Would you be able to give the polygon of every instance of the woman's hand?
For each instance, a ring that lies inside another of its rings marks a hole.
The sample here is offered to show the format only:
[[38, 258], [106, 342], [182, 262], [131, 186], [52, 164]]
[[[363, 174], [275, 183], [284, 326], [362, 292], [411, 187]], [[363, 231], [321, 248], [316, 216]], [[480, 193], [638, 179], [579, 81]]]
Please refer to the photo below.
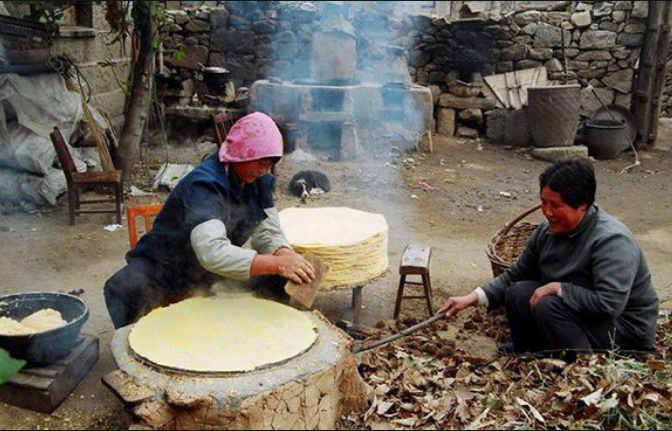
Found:
[[281, 249], [273, 255], [276, 257], [278, 268], [278, 275], [288, 279], [297, 284], [309, 283], [315, 279], [315, 270], [312, 264], [302, 256], [288, 249]]
[[445, 313], [447, 318], [452, 317], [456, 315], [461, 311], [467, 308], [472, 307], [478, 305], [479, 299], [477, 293], [473, 293], [467, 296], [457, 297], [451, 297], [442, 307], [439, 311], [439, 313]]
[[532, 308], [533, 310], [541, 299], [547, 296], [556, 296], [560, 294], [561, 288], [561, 283], [555, 282], [556, 283], [551, 283], [544, 286], [536, 290], [530, 301], [531, 310]]

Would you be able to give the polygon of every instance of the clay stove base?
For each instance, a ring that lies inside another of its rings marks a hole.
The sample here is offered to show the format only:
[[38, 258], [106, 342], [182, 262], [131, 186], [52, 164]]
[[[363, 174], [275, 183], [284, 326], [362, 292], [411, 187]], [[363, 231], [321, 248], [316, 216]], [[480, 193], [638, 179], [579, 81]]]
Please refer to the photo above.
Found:
[[332, 429], [341, 416], [363, 411], [369, 406], [366, 387], [358, 373], [356, 359], [352, 351], [352, 341], [318, 313], [314, 313], [309, 315], [319, 329], [320, 337], [316, 345], [308, 352], [284, 364], [268, 370], [223, 377], [184, 375], [164, 372], [139, 362], [128, 350], [128, 338], [131, 327], [120, 329], [115, 334], [111, 348], [120, 370], [105, 377], [104, 381], [125, 404], [131, 415], [133, 427], [139, 426], [162, 430], [205, 429]]

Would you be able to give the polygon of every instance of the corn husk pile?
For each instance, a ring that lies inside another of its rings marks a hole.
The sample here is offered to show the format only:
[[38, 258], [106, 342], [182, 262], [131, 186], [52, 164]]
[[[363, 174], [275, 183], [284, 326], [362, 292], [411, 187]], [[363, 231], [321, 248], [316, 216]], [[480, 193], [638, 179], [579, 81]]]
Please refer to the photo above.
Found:
[[382, 215], [363, 212], [342, 207], [337, 208], [293, 208], [282, 211], [280, 215], [282, 228], [295, 251], [301, 254], [311, 254], [324, 261], [330, 268], [320, 286], [320, 290], [326, 291], [356, 287], [385, 274], [389, 266], [388, 249], [388, 224]]
[[[345, 418], [343, 428], [377, 429], [672, 429], [672, 368], [668, 359], [672, 353], [672, 323], [666, 321], [659, 324], [657, 352], [640, 358], [624, 357], [613, 353], [580, 356], [572, 363], [549, 358], [501, 356], [494, 360], [470, 356], [458, 347], [469, 342], [469, 333], [481, 334], [485, 331], [495, 332], [505, 323], [502, 316], [488, 316], [479, 311], [463, 325], [460, 336], [453, 343], [436, 335], [452, 323], [441, 322], [426, 330], [402, 341], [361, 355], [360, 370], [366, 381], [375, 390], [375, 401], [364, 415]], [[382, 323], [379, 338], [414, 322], [404, 322], [396, 329]]]

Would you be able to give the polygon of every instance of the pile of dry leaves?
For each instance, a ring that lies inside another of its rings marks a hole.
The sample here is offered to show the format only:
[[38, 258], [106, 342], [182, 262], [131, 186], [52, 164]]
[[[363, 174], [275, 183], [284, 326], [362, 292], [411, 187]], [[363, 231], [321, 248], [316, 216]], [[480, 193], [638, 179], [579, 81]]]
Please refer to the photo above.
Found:
[[[501, 357], [493, 359], [471, 357], [456, 346], [468, 343], [469, 331], [482, 334], [484, 329], [492, 336], [503, 337], [499, 328], [506, 327], [502, 316], [490, 316], [477, 312], [466, 322], [457, 337], [457, 344], [440, 336], [450, 323], [443, 322], [396, 343], [361, 355], [360, 371], [375, 393], [375, 399], [368, 412], [360, 417], [348, 417], [343, 426], [348, 428], [371, 429], [411, 428], [422, 429], [672, 429], [672, 366], [668, 363], [672, 350], [672, 323], [668, 320], [659, 325], [658, 351], [646, 358], [626, 358], [611, 354], [586, 355], [571, 363], [555, 359], [528, 357]], [[378, 338], [415, 323], [407, 320], [395, 328], [380, 323]]]

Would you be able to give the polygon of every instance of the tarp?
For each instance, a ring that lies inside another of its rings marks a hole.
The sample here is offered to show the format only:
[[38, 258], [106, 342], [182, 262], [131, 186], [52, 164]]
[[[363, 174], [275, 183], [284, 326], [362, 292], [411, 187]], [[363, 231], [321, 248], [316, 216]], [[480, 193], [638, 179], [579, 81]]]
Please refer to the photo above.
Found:
[[[25, 77], [15, 74], [0, 74], [0, 100], [4, 105], [10, 104], [16, 113], [19, 124], [40, 136], [48, 138], [54, 126], [58, 126], [68, 140], [76, 126], [83, 117], [80, 94], [67, 90], [64, 78], [57, 74], [51, 73], [49, 74], [35, 75]], [[0, 110], [0, 137], [4, 137], [7, 128], [3, 106]]]
[[34, 174], [45, 175], [53, 165], [55, 153], [52, 143], [50, 139], [37, 135], [30, 130], [18, 124], [10, 126], [4, 139], [0, 139], [0, 164], [15, 169], [27, 171]]
[[62, 170], [52, 169], [44, 176], [36, 175], [23, 171], [18, 171], [8, 168], [0, 167], [0, 202], [4, 201], [8, 201], [14, 204], [29, 203], [39, 206], [55, 206], [60, 195], [67, 191], [67, 186], [65, 176]]
[[[63, 172], [53, 168], [56, 154], [49, 135], [55, 126], [59, 127], [67, 142], [83, 118], [80, 94], [67, 90], [65, 81], [60, 75], [52, 73], [25, 77], [15, 74], [0, 74], [0, 201], [7, 201], [17, 204], [24, 202], [31, 203], [38, 206], [55, 205], [57, 197], [68, 190]], [[86, 164], [80, 160], [78, 152], [71, 148], [71, 153], [79, 170], [86, 171]]]

